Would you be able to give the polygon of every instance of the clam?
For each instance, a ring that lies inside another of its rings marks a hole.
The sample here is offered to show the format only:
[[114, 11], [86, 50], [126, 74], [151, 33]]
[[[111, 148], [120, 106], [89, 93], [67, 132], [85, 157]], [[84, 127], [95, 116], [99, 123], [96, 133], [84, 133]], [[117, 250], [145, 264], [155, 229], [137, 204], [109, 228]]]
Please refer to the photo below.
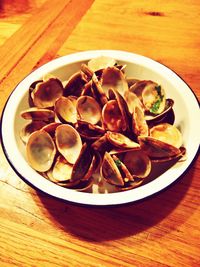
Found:
[[149, 130], [147, 123], [145, 119], [144, 113], [140, 106], [135, 106], [132, 116], [132, 127], [133, 131], [136, 136], [148, 136]]
[[56, 183], [64, 182], [68, 183], [71, 178], [72, 168], [73, 170], [73, 165], [67, 162], [67, 160], [61, 155], [60, 154], [57, 158], [53, 167], [47, 174], [52, 181]]
[[108, 102], [108, 100], [106, 94], [103, 89], [102, 86], [97, 77], [95, 73], [92, 78], [92, 86], [93, 96], [98, 100], [102, 107], [103, 106]]
[[134, 82], [132, 86], [130, 87], [130, 91], [137, 95], [137, 96], [140, 100], [142, 103], [142, 93], [145, 87], [147, 87], [151, 86], [155, 87], [157, 84], [149, 80], [139, 80], [135, 82]]
[[69, 163], [74, 164], [78, 158], [82, 147], [82, 143], [81, 138], [79, 134], [72, 126], [67, 124], [64, 124], [57, 127], [55, 133], [55, 139], [57, 147], [57, 148], [60, 153]]
[[79, 133], [81, 136], [81, 137], [85, 138], [89, 140], [94, 140], [98, 139], [105, 133], [105, 129], [98, 125], [89, 123], [85, 121], [78, 120], [76, 125], [76, 129]]
[[45, 126], [46, 125], [48, 125], [43, 121], [33, 121], [23, 127], [22, 130], [20, 132], [20, 137], [25, 144], [26, 144], [31, 133], [33, 133], [35, 131], [39, 130]]
[[55, 108], [55, 112], [58, 118], [61, 122], [66, 122], [71, 123], [73, 124], [77, 122], [77, 112], [75, 102], [68, 97], [66, 97], [62, 96], [56, 100], [54, 110]]
[[80, 96], [77, 100], [76, 108], [80, 119], [89, 123], [93, 124], [97, 124], [101, 119], [101, 108], [97, 101], [92, 97], [90, 96]]
[[84, 73], [80, 71], [74, 74], [68, 79], [67, 83], [64, 88], [64, 92], [63, 95], [66, 96], [72, 95], [75, 96], [80, 96], [84, 85], [87, 83], [87, 80]]
[[128, 169], [132, 176], [135, 177], [140, 178], [144, 178], [148, 176], [151, 170], [151, 162], [148, 156], [141, 150], [135, 150], [137, 151], [132, 151], [126, 152], [123, 158], [123, 162]]
[[50, 121], [54, 120], [55, 116], [55, 115], [54, 111], [48, 109], [42, 108], [32, 107], [28, 109], [21, 112], [21, 117], [28, 120], [33, 120], [46, 121]]
[[175, 157], [181, 153], [180, 149], [168, 143], [161, 141], [150, 136], [146, 137], [143, 136], [139, 136], [138, 139], [140, 145], [143, 151], [151, 158], [168, 158]]
[[96, 58], [91, 59], [88, 63], [88, 67], [94, 72], [102, 69], [106, 69], [105, 68], [114, 66], [116, 64], [116, 60], [112, 58], [105, 56], [101, 56]]
[[109, 89], [108, 94], [109, 94], [109, 98], [110, 100], [114, 100], [115, 99], [117, 101], [118, 105], [121, 115], [121, 127], [122, 131], [130, 131], [130, 125], [129, 127], [130, 121], [130, 115], [126, 101], [124, 99], [121, 94], [113, 89]]
[[106, 136], [109, 142], [115, 146], [119, 148], [130, 149], [139, 149], [140, 147], [141, 146], [137, 143], [131, 140], [131, 139], [124, 135], [120, 133], [107, 131]]
[[[71, 178], [70, 180], [73, 182], [82, 180], [87, 179], [92, 175], [92, 173], [95, 169], [90, 170], [90, 167], [94, 158], [94, 154], [90, 146], [85, 143], [84, 143], [82, 147], [78, 157], [73, 167]], [[91, 174], [87, 175], [87, 174], [89, 170]]]
[[31, 96], [33, 100], [34, 105], [39, 108], [44, 108], [53, 107], [55, 102], [57, 98], [61, 97], [63, 94], [63, 86], [60, 80], [59, 79], [50, 77], [44, 81], [37, 83], [34, 90], [32, 91]]
[[111, 155], [107, 152], [105, 152], [104, 156], [100, 170], [101, 175], [108, 183], [119, 186], [123, 186], [124, 185], [124, 181], [117, 165]]
[[42, 131], [43, 130], [50, 134], [52, 137], [53, 139], [55, 136], [55, 134], [56, 128], [60, 125], [62, 124], [59, 122], [53, 122], [51, 123], [50, 123], [42, 127]]
[[136, 106], [141, 107], [139, 108], [143, 109], [143, 105], [142, 103], [136, 94], [128, 90], [127, 90], [124, 95], [124, 99], [125, 99], [128, 106], [129, 112], [132, 114], [133, 113]]
[[165, 97], [165, 93], [162, 87], [153, 82], [152, 83], [146, 86], [145, 87], [142, 92], [142, 101], [145, 108], [145, 110], [146, 110], [154, 114], [161, 114], [165, 109], [165, 103], [166, 99]]
[[56, 152], [56, 148], [53, 140], [51, 136], [46, 132], [42, 130], [38, 130], [38, 131], [33, 132], [30, 136], [26, 145], [26, 153], [28, 162], [32, 168], [40, 172], [44, 172], [49, 170], [51, 167], [53, 163]]
[[163, 123], [155, 126], [150, 129], [150, 136], [158, 140], [162, 141], [178, 148], [180, 148], [183, 142], [182, 139], [182, 135], [176, 126], [167, 123]]
[[106, 103], [108, 104], [105, 104], [102, 110], [102, 118], [103, 124], [105, 128], [106, 129], [110, 131], [122, 132], [122, 124], [123, 120], [120, 109], [119, 108], [117, 100], [111, 100]]
[[108, 96], [108, 90], [112, 88], [114, 90], [118, 92], [119, 92], [123, 97], [126, 90], [127, 92], [128, 88], [128, 84], [122, 71], [115, 67], [109, 67], [105, 69], [104, 68], [101, 79], [102, 81], [102, 87], [106, 95]]

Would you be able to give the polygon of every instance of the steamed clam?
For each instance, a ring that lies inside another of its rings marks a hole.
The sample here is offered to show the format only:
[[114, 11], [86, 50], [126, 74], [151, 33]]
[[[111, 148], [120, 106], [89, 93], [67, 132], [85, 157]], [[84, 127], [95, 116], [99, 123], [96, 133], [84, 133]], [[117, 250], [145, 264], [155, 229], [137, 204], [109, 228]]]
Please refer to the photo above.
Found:
[[[28, 121], [26, 126], [21, 130], [20, 135], [26, 146], [27, 160], [30, 166], [52, 182], [60, 186], [79, 191], [95, 192], [94, 187], [98, 187], [98, 192], [106, 192], [107, 187], [112, 188], [112, 192], [128, 190], [139, 186], [150, 177], [154, 166], [151, 162], [158, 162], [178, 160], [186, 153], [181, 132], [174, 124], [175, 116], [173, 109], [174, 100], [166, 97], [166, 93], [162, 85], [150, 80], [140, 80], [136, 77], [132, 78], [126, 77], [126, 66], [111, 58], [102, 56], [102, 57], [92, 59], [87, 63], [82, 64], [79, 70], [73, 74], [64, 82], [55, 77], [48, 75], [30, 85], [29, 92], [29, 108], [21, 112], [21, 117]], [[105, 188], [102, 190], [102, 183]]]

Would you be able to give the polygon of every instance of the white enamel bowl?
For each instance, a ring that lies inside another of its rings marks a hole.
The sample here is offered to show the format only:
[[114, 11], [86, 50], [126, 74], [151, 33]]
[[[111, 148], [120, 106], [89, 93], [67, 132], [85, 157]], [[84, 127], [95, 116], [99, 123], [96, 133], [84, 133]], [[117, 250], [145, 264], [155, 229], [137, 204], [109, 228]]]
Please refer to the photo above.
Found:
[[[34, 187], [43, 191], [52, 196], [68, 201], [79, 204], [102, 205], [112, 205], [123, 204], [143, 199], [156, 193], [166, 188], [180, 177], [190, 166], [198, 152], [199, 145], [200, 127], [199, 121], [200, 115], [198, 102], [193, 92], [181, 78], [171, 70], [165, 66], [146, 57], [131, 53], [121, 51], [105, 50], [99, 50], [97, 51], [89, 51], [77, 53], [58, 58], [42, 66], [30, 74], [18, 84], [11, 94], [2, 112], [1, 127], [2, 146], [7, 159], [11, 166], [20, 177]], [[31, 168], [26, 161], [24, 146], [19, 137], [19, 133], [22, 127], [26, 122], [20, 116], [20, 112], [28, 107], [28, 89], [31, 83], [43, 77], [47, 73], [52, 73], [60, 79], [65, 80], [72, 74], [80, 69], [81, 63], [87, 62], [89, 59], [103, 55], [115, 58], [119, 63], [127, 65], [126, 70], [126, 75], [140, 79], [152, 80], [162, 85], [166, 92], [167, 97], [172, 98], [175, 102], [174, 108], [175, 116], [175, 125], [181, 130], [183, 137], [183, 144], [187, 150], [187, 157], [186, 161], [178, 163], [154, 180], [137, 188], [128, 191], [105, 194], [94, 194], [76, 191], [60, 187], [44, 178]]]

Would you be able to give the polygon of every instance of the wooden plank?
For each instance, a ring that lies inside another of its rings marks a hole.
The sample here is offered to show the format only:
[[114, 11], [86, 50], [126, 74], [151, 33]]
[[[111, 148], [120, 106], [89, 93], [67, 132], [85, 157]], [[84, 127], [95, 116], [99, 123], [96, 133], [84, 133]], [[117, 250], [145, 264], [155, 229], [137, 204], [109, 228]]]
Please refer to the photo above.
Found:
[[[187, 1], [167, 1], [166, 5], [155, 0], [147, 1], [143, 0], [139, 1], [124, 1], [120, 0], [115, 2], [103, 0], [95, 3], [70, 37], [63, 45], [59, 52], [60, 56], [70, 52], [81, 51], [95, 49], [115, 49], [128, 51], [144, 55], [165, 64], [171, 68], [184, 78], [189, 85], [195, 90], [200, 81], [200, 68], [199, 59], [200, 55], [199, 42], [199, 30], [200, 26], [199, 13], [199, 1], [190, 1], [190, 5]], [[102, 17], [102, 10], [109, 10], [109, 14]], [[200, 100], [200, 94], [198, 91], [197, 94]]]
[[[72, 31], [93, 2], [92, 0], [83, 1], [79, 1], [79, 5], [77, 5], [77, 1], [74, 0], [69, 2], [63, 9], [54, 21], [46, 28], [41, 36], [33, 43], [31, 38], [29, 41], [29, 46], [27, 46], [27, 49], [22, 59], [18, 58], [13, 67], [9, 66], [12, 69], [6, 74], [6, 78], [1, 81], [0, 86], [0, 93], [2, 90], [4, 96], [0, 101], [0, 107], [4, 107], [3, 106], [8, 96], [13, 89], [17, 84], [22, 79], [35, 68], [44, 63], [50, 60], [56, 56], [57, 52], [63, 43], [67, 38]], [[3, 69], [4, 73], [8, 66]], [[20, 38], [16, 34], [16, 39]], [[26, 31], [26, 26], [24, 26]], [[48, 16], [48, 14], [45, 15]]]
[[[52, 1], [50, 0], [45, 2], [42, 6], [34, 11], [32, 17], [14, 34], [5, 42], [3, 47], [1, 47], [0, 54], [0, 60], [1, 64], [0, 69], [0, 81], [4, 80], [10, 72], [14, 69], [16, 65], [26, 54], [29, 49], [36, 43], [43, 33], [59, 15], [63, 9], [70, 1], [57, 0], [57, 4], [52, 7]], [[15, 49], [12, 49], [14, 45]]]

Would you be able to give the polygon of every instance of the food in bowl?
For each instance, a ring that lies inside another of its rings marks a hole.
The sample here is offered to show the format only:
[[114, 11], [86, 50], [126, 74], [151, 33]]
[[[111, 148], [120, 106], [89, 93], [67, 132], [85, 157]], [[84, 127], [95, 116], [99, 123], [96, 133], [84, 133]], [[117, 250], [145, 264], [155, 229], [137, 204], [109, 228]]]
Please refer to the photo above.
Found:
[[102, 192], [111, 192], [128, 190], [138, 187], [146, 181], [152, 171], [153, 162], [166, 162], [181, 159], [186, 152], [184, 147], [180, 130], [174, 125], [175, 115], [173, 108], [174, 100], [167, 97], [163, 85], [151, 80], [142, 80], [131, 77], [126, 76], [126, 65], [121, 65], [113, 58], [102, 56], [90, 60], [86, 63], [81, 64], [80, 70], [72, 74], [67, 81], [62, 81], [58, 78], [47, 73], [42, 79], [34, 81], [29, 88], [29, 108], [22, 111], [21, 116], [29, 122], [21, 129], [20, 136], [26, 147], [26, 158], [30, 166], [50, 181], [60, 186], [79, 191]]

